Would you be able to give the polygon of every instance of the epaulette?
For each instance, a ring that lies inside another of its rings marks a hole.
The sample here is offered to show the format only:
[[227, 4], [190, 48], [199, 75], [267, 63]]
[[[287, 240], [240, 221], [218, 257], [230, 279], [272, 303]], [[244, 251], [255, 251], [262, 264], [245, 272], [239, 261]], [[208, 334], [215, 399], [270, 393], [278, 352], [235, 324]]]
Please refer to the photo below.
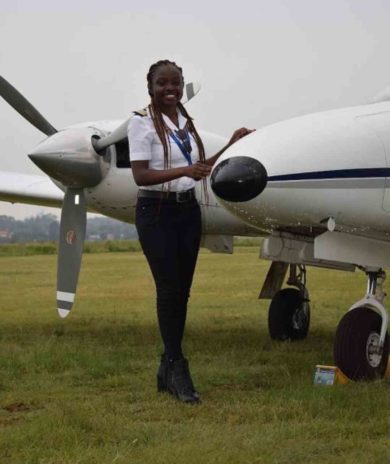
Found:
[[145, 108], [140, 110], [134, 111], [133, 112], [134, 114], [139, 116], [143, 117], [147, 116], [147, 108]]

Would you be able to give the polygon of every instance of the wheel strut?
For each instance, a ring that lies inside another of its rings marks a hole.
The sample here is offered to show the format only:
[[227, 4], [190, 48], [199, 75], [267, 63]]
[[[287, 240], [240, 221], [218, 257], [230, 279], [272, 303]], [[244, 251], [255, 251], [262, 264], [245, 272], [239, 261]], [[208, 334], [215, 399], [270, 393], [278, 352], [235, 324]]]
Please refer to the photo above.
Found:
[[309, 302], [309, 295], [306, 286], [306, 269], [305, 265], [297, 264], [290, 264], [289, 269], [289, 276], [287, 282], [288, 285], [297, 287], [301, 291], [302, 295], [304, 301]]
[[380, 315], [382, 320], [380, 334], [380, 339], [377, 345], [378, 354], [380, 355], [386, 338], [388, 323], [388, 313], [383, 304], [383, 301], [386, 295], [383, 288], [383, 285], [386, 278], [386, 273], [382, 269], [374, 271], [368, 270], [366, 271], [367, 279], [367, 293], [365, 297], [351, 306], [348, 311], [351, 311], [357, 308], [365, 306], [371, 308]]

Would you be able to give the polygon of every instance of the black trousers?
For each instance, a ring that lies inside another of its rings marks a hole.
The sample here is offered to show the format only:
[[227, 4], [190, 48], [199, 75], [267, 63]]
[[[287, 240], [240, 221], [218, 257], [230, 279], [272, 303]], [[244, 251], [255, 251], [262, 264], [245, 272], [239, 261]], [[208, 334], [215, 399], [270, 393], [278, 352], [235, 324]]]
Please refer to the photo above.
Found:
[[165, 352], [169, 359], [178, 360], [183, 356], [181, 348], [186, 318], [188, 301], [200, 244], [201, 228], [201, 218], [200, 209], [196, 199], [183, 203], [176, 203], [174, 200], [142, 197], [138, 199], [136, 210], [136, 226], [142, 248], [150, 267], [155, 282], [157, 298], [157, 312], [160, 331], [165, 348]]

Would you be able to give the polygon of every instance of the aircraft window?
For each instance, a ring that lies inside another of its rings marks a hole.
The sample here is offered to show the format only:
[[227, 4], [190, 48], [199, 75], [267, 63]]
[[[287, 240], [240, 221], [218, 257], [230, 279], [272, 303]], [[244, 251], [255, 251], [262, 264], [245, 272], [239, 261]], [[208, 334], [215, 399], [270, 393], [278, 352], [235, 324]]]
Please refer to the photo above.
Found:
[[119, 168], [130, 168], [131, 166], [129, 152], [129, 147], [128, 138], [126, 137], [115, 144], [116, 152], [116, 166]]

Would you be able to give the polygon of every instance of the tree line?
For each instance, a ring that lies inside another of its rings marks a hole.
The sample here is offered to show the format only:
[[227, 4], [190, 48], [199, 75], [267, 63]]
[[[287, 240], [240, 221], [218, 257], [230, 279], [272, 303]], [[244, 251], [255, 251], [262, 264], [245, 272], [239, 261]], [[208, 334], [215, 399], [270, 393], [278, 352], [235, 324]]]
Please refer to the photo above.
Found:
[[[29, 217], [22, 220], [18, 220], [13, 217], [4, 215], [0, 215], [0, 243], [31, 242], [58, 241], [60, 222], [54, 214], [40, 214], [33, 217]], [[137, 238], [135, 226], [112, 219], [104, 217], [87, 217], [86, 240], [107, 240], [130, 239]]]

